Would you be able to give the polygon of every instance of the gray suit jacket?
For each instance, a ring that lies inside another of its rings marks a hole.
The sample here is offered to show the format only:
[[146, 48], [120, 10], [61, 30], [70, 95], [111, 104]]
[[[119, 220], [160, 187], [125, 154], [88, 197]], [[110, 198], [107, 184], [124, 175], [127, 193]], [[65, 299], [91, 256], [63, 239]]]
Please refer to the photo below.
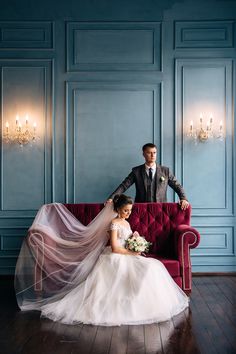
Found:
[[[162, 166], [157, 164], [156, 171], [154, 178], [156, 178], [156, 189], [155, 193], [156, 197], [156, 202], [167, 202], [167, 197], [166, 195], [168, 184], [178, 195], [181, 201], [183, 199], [187, 200], [185, 193], [183, 188], [177, 180], [175, 176], [171, 173], [168, 167]], [[113, 193], [109, 197], [109, 199], [113, 199], [116, 194], [121, 194], [125, 192], [131, 185], [135, 183], [136, 193], [135, 202], [139, 202], [142, 203], [147, 202], [147, 185], [145, 175], [146, 173], [145, 168], [145, 164], [138, 166], [133, 168], [131, 173], [127, 176]]]

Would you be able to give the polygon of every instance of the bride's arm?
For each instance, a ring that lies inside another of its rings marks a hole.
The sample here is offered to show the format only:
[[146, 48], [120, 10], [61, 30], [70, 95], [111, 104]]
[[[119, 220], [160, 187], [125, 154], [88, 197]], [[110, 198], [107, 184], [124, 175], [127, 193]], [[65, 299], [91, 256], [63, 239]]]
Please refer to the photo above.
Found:
[[117, 230], [113, 229], [114, 230], [110, 230], [110, 241], [113, 254], [114, 253], [122, 254], [127, 255], [139, 255], [142, 253], [138, 252], [134, 252], [130, 251], [127, 249], [123, 247], [120, 247], [117, 237], [118, 237], [117, 233], [118, 234]]

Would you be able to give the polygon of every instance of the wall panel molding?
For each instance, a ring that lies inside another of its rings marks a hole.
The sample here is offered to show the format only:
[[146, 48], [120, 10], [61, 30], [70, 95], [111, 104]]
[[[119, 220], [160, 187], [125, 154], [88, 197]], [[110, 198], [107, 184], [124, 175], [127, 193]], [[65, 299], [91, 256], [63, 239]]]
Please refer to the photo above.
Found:
[[[127, 174], [134, 163], [131, 152], [140, 149], [144, 141], [153, 141], [161, 147], [161, 84], [152, 85], [147, 84], [99, 83], [67, 82], [67, 89], [67, 153], [66, 168], [67, 172], [66, 185], [67, 202], [90, 202], [103, 201], [114, 188], [113, 184], [120, 182], [127, 168]], [[84, 182], [83, 172], [88, 170], [86, 160], [83, 156], [87, 152], [92, 157], [88, 165], [92, 164], [93, 168], [97, 171], [95, 176], [88, 176]], [[116, 162], [111, 171], [106, 173], [109, 162], [108, 155]], [[141, 164], [143, 160], [141, 154], [137, 158], [137, 164]], [[90, 138], [86, 135], [90, 132]], [[147, 121], [143, 120], [144, 115]], [[84, 183], [88, 186], [86, 189]]]
[[[192, 206], [193, 216], [234, 216], [234, 160], [233, 139], [232, 74], [232, 60], [228, 59], [178, 59], [176, 62], [176, 105], [175, 122], [176, 128], [176, 168], [178, 176], [181, 176], [183, 185], [185, 186]], [[197, 145], [186, 135], [189, 128], [190, 121], [193, 120], [195, 127], [199, 122], [199, 115], [203, 111], [205, 118], [205, 123], [210, 112], [213, 112], [213, 116], [215, 120], [215, 126], [219, 125], [220, 120], [222, 120], [226, 134], [223, 142], [217, 140], [211, 140], [204, 143], [199, 142]], [[211, 165], [211, 171], [207, 168]]]
[[0, 23], [0, 48], [5, 49], [12, 49], [16, 50], [23, 49], [53, 49], [53, 23], [44, 21], [5, 21]]
[[23, 239], [27, 233], [27, 226], [11, 226], [10, 228], [2, 227], [0, 230], [0, 274], [14, 274], [15, 267]]
[[195, 249], [191, 251], [191, 257], [211, 257], [215, 258], [217, 263], [217, 257], [223, 257], [221, 256], [230, 257], [235, 256], [235, 232], [234, 227], [228, 226], [217, 226], [219, 225], [211, 226], [200, 226], [200, 224], [197, 228], [201, 235], [201, 241], [199, 246]]
[[15, 251], [19, 252], [23, 238], [23, 237], [20, 238], [19, 236], [12, 234], [4, 234], [6, 235], [1, 235], [1, 250], [5, 252], [8, 251]]
[[[5, 127], [6, 120], [11, 124], [15, 124], [15, 115], [19, 113], [22, 118], [25, 113], [29, 113], [29, 119], [35, 119], [38, 125], [37, 129], [40, 137], [33, 146], [28, 145], [22, 148], [16, 144], [7, 144], [2, 139], [1, 144], [1, 205], [0, 218], [26, 218], [33, 217], [40, 206], [52, 201], [52, 141], [51, 137], [52, 123], [52, 72], [53, 60], [37, 60], [33, 59], [29, 60], [8, 60], [4, 59], [0, 60], [1, 74], [1, 103], [2, 105], [1, 114], [2, 127]], [[14, 166], [14, 173], [12, 169]]]
[[208, 49], [213, 48], [233, 48], [234, 45], [233, 40], [233, 29], [234, 21], [175, 21], [175, 49], [187, 48], [191, 49], [206, 48]]
[[236, 243], [235, 228], [234, 226], [221, 226], [217, 225], [213, 226], [202, 226], [200, 225], [197, 227], [201, 235], [201, 240], [200, 244], [197, 249], [191, 250], [191, 254], [192, 266], [193, 272], [223, 272], [236, 271], [235, 243]]
[[148, 71], [153, 70], [161, 71], [161, 58], [162, 54], [161, 41], [161, 24], [158, 22], [139, 22], [131, 23], [133, 22], [114, 23], [116, 22], [93, 23], [67, 22], [67, 71], [112, 71], [127, 70], [131, 71], [140, 70]]

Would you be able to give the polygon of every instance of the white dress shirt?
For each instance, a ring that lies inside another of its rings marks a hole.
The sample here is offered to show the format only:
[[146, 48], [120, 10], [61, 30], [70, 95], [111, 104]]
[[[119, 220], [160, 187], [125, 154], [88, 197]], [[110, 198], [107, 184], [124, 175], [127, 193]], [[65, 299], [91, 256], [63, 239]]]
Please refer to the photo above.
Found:
[[156, 162], [154, 165], [150, 167], [151, 166], [147, 166], [145, 163], [145, 169], [148, 176], [149, 176], [149, 170], [151, 167], [152, 171], [152, 178], [154, 178], [156, 171]]

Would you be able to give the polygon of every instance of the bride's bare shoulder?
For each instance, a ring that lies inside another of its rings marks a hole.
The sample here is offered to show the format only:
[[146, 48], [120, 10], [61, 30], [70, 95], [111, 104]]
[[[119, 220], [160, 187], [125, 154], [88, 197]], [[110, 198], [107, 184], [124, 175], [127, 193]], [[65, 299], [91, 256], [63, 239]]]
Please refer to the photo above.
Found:
[[120, 220], [116, 218], [112, 219], [111, 223], [114, 224], [119, 224], [120, 222]]

